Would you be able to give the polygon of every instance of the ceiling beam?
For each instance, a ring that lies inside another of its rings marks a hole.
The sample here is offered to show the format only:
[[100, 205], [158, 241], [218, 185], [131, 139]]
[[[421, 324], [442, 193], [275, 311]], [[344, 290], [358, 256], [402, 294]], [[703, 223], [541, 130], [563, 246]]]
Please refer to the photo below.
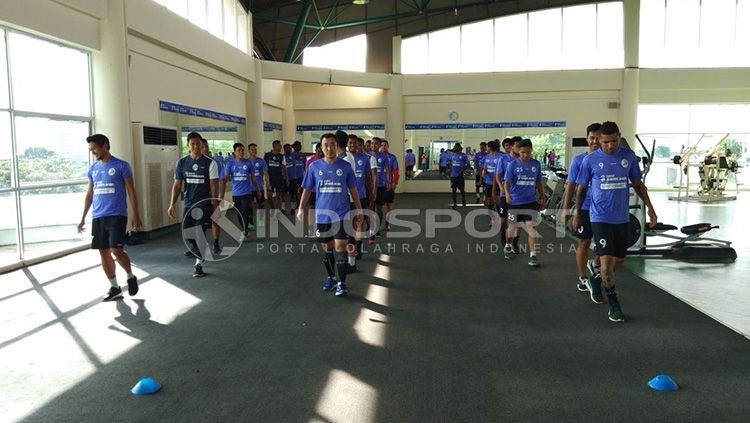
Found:
[[294, 59], [296, 50], [305, 27], [305, 23], [312, 7], [312, 0], [304, 0], [302, 10], [300, 13], [287, 49], [284, 60], [286, 62], [290, 62]]

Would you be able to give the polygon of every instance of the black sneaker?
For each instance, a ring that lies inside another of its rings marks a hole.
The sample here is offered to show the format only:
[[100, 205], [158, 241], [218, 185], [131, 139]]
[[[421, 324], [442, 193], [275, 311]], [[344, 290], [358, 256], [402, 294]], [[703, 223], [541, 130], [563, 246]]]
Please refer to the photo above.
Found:
[[213, 250], [213, 254], [218, 256], [219, 255], [220, 255], [222, 250], [221, 246], [217, 243], [214, 243]]
[[357, 271], [357, 269], [356, 265], [348, 265], [347, 268], [347, 274], [354, 273], [358, 272]]
[[121, 288], [117, 287], [111, 287], [108, 292], [107, 295], [101, 300], [104, 302], [112, 301], [117, 299], [122, 298], [122, 292]]
[[361, 251], [357, 251], [356, 258], [358, 260], [360, 260], [362, 257]]
[[577, 286], [578, 291], [583, 292], [587, 292], [588, 290], [587, 282], [587, 278], [580, 278], [579, 276], [579, 280]]
[[137, 281], [137, 277], [133, 276], [132, 278], [127, 279], [128, 291], [128, 292], [130, 296], [134, 296], [138, 292], [139, 288]]
[[185, 257], [195, 257], [195, 255], [193, 251], [191, 250], [186, 250], [184, 254]]
[[593, 302], [597, 304], [604, 304], [604, 299], [602, 295], [602, 289], [601, 285], [602, 283], [601, 279], [599, 275], [595, 277], [589, 277], [587, 280], [587, 286], [590, 293], [590, 297]]
[[202, 267], [202, 265], [198, 264], [196, 264], [194, 270], [193, 277], [194, 277], [198, 278], [203, 277], [206, 275], [203, 270]]

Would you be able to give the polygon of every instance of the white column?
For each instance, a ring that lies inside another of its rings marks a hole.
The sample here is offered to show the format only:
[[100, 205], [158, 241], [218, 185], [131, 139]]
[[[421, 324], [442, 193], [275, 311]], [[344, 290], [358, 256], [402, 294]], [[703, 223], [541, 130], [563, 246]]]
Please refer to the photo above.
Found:
[[[296, 140], [296, 121], [294, 109], [292, 82], [290, 81], [284, 81], [284, 106], [282, 118], [283, 132], [283, 138], [287, 143], [291, 143]], [[306, 151], [304, 146], [303, 144], [303, 151]]]
[[405, 168], [404, 153], [405, 155], [404, 120], [403, 85], [401, 75], [391, 75], [391, 80], [390, 89], [387, 90], [386, 97], [387, 114], [386, 115], [386, 138], [389, 142], [390, 152], [398, 158], [400, 171], [400, 180], [396, 192], [403, 192], [404, 188], [405, 175], [404, 166]]
[[271, 148], [268, 145], [268, 149], [264, 146], [263, 125], [262, 79], [262, 68], [260, 60], [254, 59], [255, 71], [255, 82], [248, 82], [248, 90], [246, 96], [246, 127], [248, 143], [256, 143], [258, 146], [260, 156]]
[[635, 149], [637, 144], [632, 143], [635, 141], [634, 135], [637, 129], [637, 111], [639, 100], [639, 69], [635, 68], [626, 68], [623, 72], [623, 83], [620, 100], [620, 109], [618, 125], [620, 129], [622, 136], [627, 139], [631, 147]]
[[640, 0], [623, 0], [623, 16], [624, 20], [623, 24], [624, 38], [624, 64], [625, 68], [639, 68], [639, 30], [640, 8]]
[[[95, 124], [95, 132], [104, 134], [110, 139], [112, 154], [133, 164], [134, 156], [133, 141], [131, 133], [129, 102], [128, 73], [129, 63], [127, 45], [127, 32], [125, 18], [124, 0], [108, 0], [107, 17], [100, 22], [101, 36], [101, 50], [92, 52], [92, 69]], [[147, 122], [155, 125], [160, 122]]]
[[392, 72], [395, 74], [401, 74], [401, 43], [402, 39], [400, 35], [392, 37]]

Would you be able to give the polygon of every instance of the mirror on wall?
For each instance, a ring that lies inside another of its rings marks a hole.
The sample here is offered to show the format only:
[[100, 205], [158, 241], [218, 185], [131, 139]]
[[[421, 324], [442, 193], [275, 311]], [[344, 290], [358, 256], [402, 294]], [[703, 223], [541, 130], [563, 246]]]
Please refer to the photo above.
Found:
[[161, 110], [159, 125], [176, 127], [178, 131], [180, 157], [188, 155], [187, 136], [190, 132], [197, 132], [208, 141], [210, 152], [215, 156], [227, 157], [232, 154], [232, 147], [234, 143], [239, 142], [246, 144], [246, 134], [245, 119], [241, 117], [203, 111], [203, 117], [192, 114]]
[[303, 150], [307, 152], [314, 152], [314, 145], [320, 141], [320, 137], [324, 134], [334, 132], [341, 129], [349, 134], [354, 134], [366, 141], [370, 140], [374, 137], [385, 138], [385, 129], [384, 125], [373, 124], [371, 125], [297, 125], [297, 140], [301, 141], [303, 146]]
[[443, 124], [407, 125], [405, 133], [405, 151], [411, 150], [415, 160], [413, 181], [447, 179], [446, 175], [440, 173], [440, 168], [447, 163], [440, 163], [441, 151], [451, 150], [455, 145], [460, 144], [464, 152], [469, 156], [471, 167], [465, 174], [465, 179], [474, 179], [479, 169], [474, 169], [473, 159], [474, 155], [480, 148], [480, 143], [496, 139], [502, 141], [504, 138], [518, 136], [531, 139], [534, 146], [533, 157], [543, 163], [549, 164], [550, 153], [554, 151], [554, 164], [559, 165], [564, 163], [565, 157], [566, 133], [565, 122], [514, 122], [510, 123], [466, 124]]

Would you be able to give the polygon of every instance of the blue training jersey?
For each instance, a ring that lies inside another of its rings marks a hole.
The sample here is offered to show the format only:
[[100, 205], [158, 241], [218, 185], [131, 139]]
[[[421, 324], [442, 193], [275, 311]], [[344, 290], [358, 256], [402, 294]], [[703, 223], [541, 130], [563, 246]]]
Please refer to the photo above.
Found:
[[[574, 157], [571, 163], [568, 174], [567, 183], [575, 184], [577, 179], [580, 172], [580, 167], [583, 161], [589, 154], [587, 151]], [[582, 210], [589, 210], [590, 206], [591, 198], [591, 191], [592, 190], [588, 189], [583, 203], [581, 207]]]
[[532, 203], [537, 201], [536, 194], [536, 184], [541, 181], [541, 165], [537, 160], [531, 159], [527, 162], [522, 161], [519, 157], [509, 162], [507, 166], [503, 177], [503, 181], [510, 181], [510, 194], [514, 205], [519, 205]]
[[301, 152], [294, 152], [294, 160], [293, 165], [296, 170], [296, 179], [302, 179], [305, 174], [305, 170], [306, 156]]
[[[499, 158], [497, 159], [497, 163], [495, 171], [497, 176], [499, 174], [500, 181], [504, 181], [504, 177], [507, 166], [513, 159], [514, 161], [512, 154], [502, 153], [498, 153]], [[505, 192], [503, 187], [500, 191], [501, 192], [500, 196], [503, 198], [505, 197]]]
[[[254, 172], [258, 186], [258, 191], [263, 191], [265, 187], [264, 184], [264, 180], [263, 176], [268, 172], [268, 167], [264, 159], [260, 158], [261, 157], [256, 157], [256, 159], [248, 159], [251, 163], [254, 169]], [[251, 190], [255, 192], [255, 189]]]
[[364, 199], [367, 195], [366, 185], [366, 181], [367, 175], [371, 173], [371, 169], [370, 156], [364, 153], [358, 153], [354, 155], [355, 159], [355, 174], [358, 192], [361, 199]]
[[387, 175], [387, 169], [390, 165], [390, 158], [387, 153], [378, 153], [374, 155], [378, 168], [378, 182], [377, 180], [378, 187], [384, 187], [388, 184]]
[[[302, 184], [303, 188], [309, 190], [316, 189], [316, 223], [331, 223], [343, 220], [350, 211], [349, 188], [356, 188], [357, 183], [354, 171], [351, 164], [343, 159], [338, 158], [330, 165], [325, 159], [317, 160], [310, 165]], [[338, 217], [333, 216], [331, 212]]]
[[642, 174], [635, 153], [631, 150], [621, 147], [615, 154], [609, 155], [600, 149], [585, 157], [580, 167], [576, 182], [579, 185], [589, 186], [591, 192], [590, 215], [591, 222], [615, 224], [629, 223], [629, 182], [636, 182], [641, 180]]
[[252, 162], [249, 160], [244, 158], [239, 161], [232, 157], [227, 160], [225, 172], [231, 178], [232, 186], [232, 196], [242, 196], [249, 195], [256, 190], [252, 182], [252, 176], [254, 172], [254, 168]]
[[453, 153], [451, 157], [451, 168], [450, 177], [457, 177], [462, 176], [465, 168], [468, 163], [468, 157], [463, 153]]
[[293, 152], [287, 155], [284, 155], [284, 160], [286, 164], [287, 168], [287, 173], [289, 181], [297, 178], [297, 169], [295, 165], [294, 166], [295, 160], [295, 153]]
[[473, 162], [474, 168], [478, 170], [481, 169], [484, 163], [484, 159], [490, 154], [487, 152], [477, 151], [479, 152], [475, 152]]
[[494, 182], [494, 179], [497, 166], [501, 158], [501, 155], [496, 153], [494, 156], [490, 153], [485, 156], [481, 165], [480, 168], [485, 170], [486, 174], [485, 175], [484, 180], [484, 184], [491, 187]]
[[127, 200], [125, 184], [126, 179], [132, 178], [132, 171], [130, 165], [125, 161], [113, 157], [106, 163], [99, 161], [95, 162], [90, 168], [88, 172], [88, 179], [93, 184], [92, 213], [92, 218], [112, 216], [127, 216]]

